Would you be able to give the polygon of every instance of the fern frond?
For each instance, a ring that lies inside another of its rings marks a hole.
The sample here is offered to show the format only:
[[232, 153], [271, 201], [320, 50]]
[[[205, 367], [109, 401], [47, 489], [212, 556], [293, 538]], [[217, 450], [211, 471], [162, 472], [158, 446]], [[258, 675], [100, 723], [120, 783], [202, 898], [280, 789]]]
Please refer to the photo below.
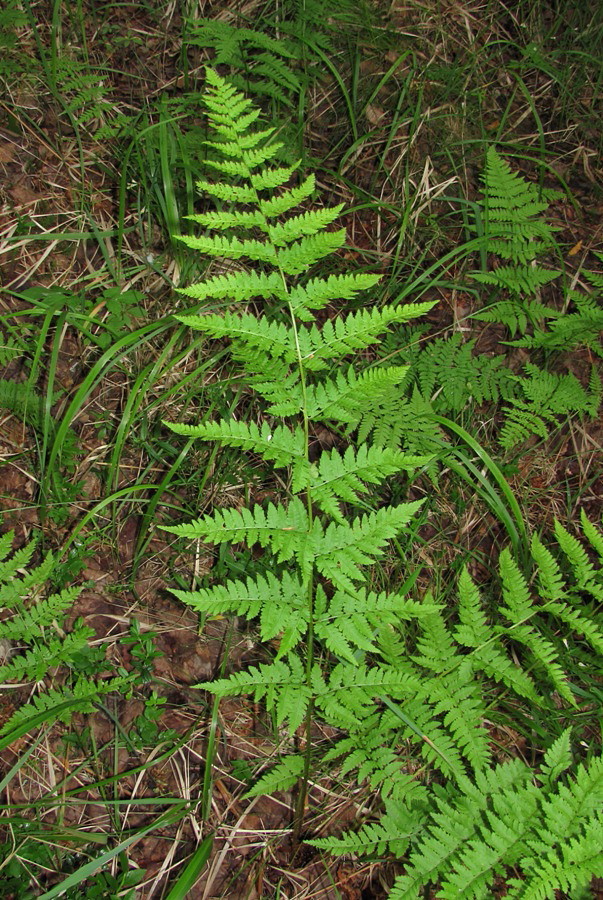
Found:
[[252, 204], [257, 201], [257, 192], [251, 185], [233, 185], [217, 182], [209, 182], [204, 180], [196, 181], [196, 186], [200, 193], [209, 195], [223, 201], [234, 202], [242, 204]]
[[319, 260], [331, 254], [344, 245], [346, 237], [345, 229], [331, 232], [322, 232], [309, 237], [305, 237], [285, 248], [276, 251], [276, 263], [286, 275], [296, 275], [305, 272]]
[[211, 297], [218, 299], [227, 298], [243, 302], [254, 297], [285, 299], [286, 294], [284, 290], [281, 276], [274, 272], [265, 274], [252, 271], [240, 271], [213, 277], [178, 290], [182, 294], [199, 300]]
[[50, 720], [69, 723], [74, 713], [90, 713], [94, 711], [100, 696], [110, 693], [122, 693], [132, 686], [130, 676], [120, 676], [106, 681], [96, 681], [80, 678], [71, 688], [52, 689], [35, 696], [33, 701], [19, 708], [0, 729], [0, 736], [19, 731], [24, 733]]
[[278, 726], [287, 721], [291, 734], [297, 729], [303, 720], [311, 695], [300, 660], [290, 653], [285, 660], [277, 660], [270, 664], [264, 664], [257, 667], [251, 667], [244, 672], [234, 674], [229, 677], [198, 685], [204, 689], [219, 696], [229, 696], [241, 694], [252, 694], [257, 702], [263, 698], [269, 711], [274, 711]]
[[326, 530], [315, 528], [314, 536], [314, 555], [316, 568], [340, 590], [354, 592], [354, 583], [364, 581], [365, 575], [359, 567], [370, 563], [383, 552], [386, 543], [404, 528], [422, 505], [424, 501], [418, 501], [413, 503], [401, 504], [397, 507], [385, 508], [355, 519], [351, 523], [339, 524], [331, 523]]
[[[483, 833], [480, 827], [494, 797], [500, 802], [514, 803], [517, 817], [516, 822], [520, 826], [522, 813], [529, 822], [537, 801], [537, 789], [529, 783], [530, 772], [527, 766], [517, 760], [498, 767], [490, 772], [476, 775], [475, 785], [467, 780], [459, 782], [457, 795], [451, 790], [436, 800], [430, 823], [413, 849], [406, 874], [397, 879], [390, 894], [391, 900], [416, 900], [422, 887], [437, 880], [444, 870], [457, 873], [467, 859], [469, 865], [462, 874], [463, 878], [446, 879], [441, 888], [441, 896], [450, 900], [454, 897], [487, 897], [485, 890], [495, 877], [495, 864], [501, 853], [484, 841], [481, 846], [475, 838]], [[517, 838], [514, 830], [502, 837], [506, 846]], [[473, 885], [481, 883], [482, 893], [470, 892]], [[469, 892], [458, 894], [467, 887]]]
[[459, 622], [454, 631], [454, 638], [460, 645], [472, 650], [471, 654], [464, 658], [462, 665], [466, 659], [474, 673], [481, 672], [510, 689], [520, 696], [528, 698], [539, 705], [543, 702], [537, 692], [533, 681], [528, 674], [506, 655], [494, 637], [492, 628], [487, 622], [482, 606], [478, 589], [464, 567], [459, 578], [459, 604], [458, 608]]
[[432, 307], [433, 303], [427, 303], [389, 308], [364, 310], [349, 314], [345, 317], [327, 321], [321, 329], [314, 328], [310, 332], [312, 345], [311, 355], [328, 361], [340, 358], [378, 342], [378, 336], [388, 329], [390, 323], [406, 321], [416, 316], [424, 315]]
[[265, 219], [275, 218], [297, 207], [314, 193], [315, 187], [315, 176], [309, 175], [297, 186], [284, 190], [280, 194], [268, 199], [260, 199], [258, 202], [258, 207]]
[[16, 414], [35, 428], [39, 428], [41, 423], [42, 398], [36, 394], [28, 382], [18, 382], [4, 379], [0, 379], [0, 409], [8, 410]]
[[472, 397], [479, 404], [487, 401], [493, 402], [511, 396], [513, 390], [514, 378], [504, 364], [504, 356], [488, 357], [484, 355], [473, 356], [475, 341], [463, 342], [461, 335], [454, 335], [449, 339], [441, 339], [433, 341], [418, 355], [414, 369], [422, 395], [431, 400], [436, 410], [442, 414], [461, 411]]
[[477, 314], [477, 318], [487, 321], [501, 321], [509, 327], [513, 335], [518, 330], [524, 334], [528, 319], [533, 322], [554, 312], [529, 298], [539, 294], [540, 289], [560, 274], [557, 270], [548, 269], [536, 263], [536, 257], [554, 244], [553, 236], [556, 229], [542, 219], [541, 215], [549, 205], [539, 199], [537, 189], [522, 177], [513, 172], [492, 146], [487, 152], [484, 176], [484, 197], [483, 201], [485, 225], [484, 243], [488, 251], [508, 262], [487, 272], [475, 272], [471, 274], [475, 281], [498, 288], [510, 294], [512, 299], [499, 301], [486, 311]]
[[[500, 266], [495, 271], [488, 273], [473, 273], [472, 277], [479, 283], [496, 286], [518, 295], [533, 293], [559, 276], [559, 271], [546, 269], [540, 266], [526, 266], [522, 267], [517, 266]], [[486, 314], [480, 313], [477, 317], [483, 319]]]
[[420, 676], [409, 672], [402, 672], [396, 667], [351, 665], [344, 662], [336, 665], [331, 672], [324, 689], [316, 698], [317, 705], [326, 712], [333, 723], [340, 723], [341, 727], [353, 727], [374, 710], [374, 698], [382, 694], [403, 698], [420, 692]]
[[553, 788], [560, 775], [564, 772], [569, 769], [572, 763], [571, 742], [571, 729], [567, 728], [560, 736], [547, 750], [544, 757], [539, 777], [542, 782], [546, 783], [549, 788]]
[[[237, 447], [260, 456], [267, 461], [272, 461], [277, 468], [292, 465], [298, 467], [298, 483], [309, 483], [309, 465], [305, 456], [305, 440], [303, 432], [300, 428], [291, 429], [285, 426], [271, 427], [266, 421], [259, 427], [253, 422], [249, 423], [235, 420], [223, 420], [223, 421], [198, 425], [167, 424], [175, 433], [208, 441], [215, 441], [227, 446]], [[304, 477], [300, 471], [308, 470]]]
[[546, 331], [541, 327], [535, 328], [534, 334], [513, 342], [513, 346], [533, 348], [541, 348], [547, 351], [556, 351], [567, 352], [579, 346], [584, 346], [597, 355], [603, 358], [603, 349], [601, 345], [600, 336], [603, 329], [603, 309], [598, 305], [594, 305], [589, 297], [574, 291], [568, 295], [573, 301], [576, 308], [576, 312], [566, 312], [548, 322]]
[[[258, 95], [273, 98], [288, 106], [293, 104], [292, 96], [300, 92], [303, 82], [292, 67], [291, 62], [299, 53], [294, 43], [281, 37], [274, 38], [264, 32], [248, 28], [238, 28], [226, 22], [213, 19], [191, 19], [187, 25], [187, 39], [190, 43], [215, 50], [214, 65], [229, 65], [234, 72], [233, 81], [237, 87]], [[239, 74], [245, 72], [244, 77]]]
[[504, 550], [500, 557], [500, 569], [503, 585], [504, 604], [498, 609], [513, 625], [510, 637], [526, 646], [552, 682], [559, 693], [574, 706], [576, 701], [568, 685], [566, 676], [558, 661], [558, 650], [531, 625], [525, 624], [533, 618], [535, 612], [528, 587], [523, 576], [508, 550]]
[[603, 532], [596, 528], [593, 523], [591, 523], [583, 509], [580, 509], [580, 519], [583, 534], [587, 539], [598, 556], [600, 565], [603, 565]]
[[[582, 544], [563, 527], [559, 522], [555, 520], [555, 535], [558, 543], [572, 568], [572, 575], [578, 589], [590, 595], [600, 602], [603, 601], [603, 579], [600, 570], [596, 570]], [[594, 539], [601, 541], [601, 536], [592, 524], [587, 535], [590, 534], [592, 544]], [[587, 518], [583, 515], [583, 521]]]
[[343, 204], [334, 207], [316, 210], [310, 210], [268, 227], [268, 233], [273, 244], [277, 247], [286, 247], [303, 237], [312, 236], [324, 231], [325, 228], [339, 217]]
[[[63, 665], [70, 666], [75, 655], [87, 646], [89, 639], [93, 637], [95, 633], [93, 629], [85, 627], [80, 627], [61, 638], [49, 638], [38, 646], [26, 650], [22, 655], [16, 656], [0, 667], [0, 681], [5, 682], [41, 681], [50, 670]], [[34, 635], [29, 631], [28, 636], [31, 641]]]
[[[336, 856], [351, 855], [364, 856], [383, 855], [388, 851], [400, 856], [404, 853], [408, 844], [410, 835], [406, 838], [398, 820], [384, 816], [378, 823], [366, 823], [358, 832], [348, 832], [340, 837], [331, 837], [306, 841], [311, 846], [328, 851]], [[420, 820], [419, 816], [415, 813], [415, 820], [410, 828], [416, 829]]]
[[39, 634], [41, 629], [52, 624], [55, 620], [64, 618], [61, 614], [70, 609], [81, 590], [78, 586], [60, 592], [38, 600], [35, 604], [27, 608], [20, 608], [18, 615], [0, 622], [0, 637], [9, 640], [27, 639], [31, 636]]
[[334, 420], [348, 425], [351, 429], [358, 425], [362, 418], [365, 410], [378, 403], [381, 396], [390, 388], [401, 383], [407, 375], [407, 367], [392, 367], [375, 368], [358, 374], [350, 367], [345, 374], [340, 372], [333, 378], [308, 387], [306, 402], [309, 416], [316, 421]]
[[506, 419], [499, 438], [501, 445], [504, 449], [512, 449], [533, 434], [546, 440], [549, 432], [549, 424], [559, 424], [559, 417], [566, 416], [572, 412], [591, 412], [591, 399], [573, 374], [559, 375], [541, 370], [532, 364], [525, 364], [526, 377], [516, 380], [523, 396], [509, 399], [510, 406], [506, 408]]
[[517, 879], [512, 880], [517, 889], [508, 892], [507, 897], [520, 897], [524, 900], [544, 900], [553, 896], [555, 890], [566, 892], [568, 896], [577, 889], [582, 889], [579, 896], [585, 896], [583, 891], [589, 888], [593, 877], [600, 877], [603, 873], [603, 815], [587, 823], [579, 836], [564, 843], [557, 852], [549, 850], [544, 857], [540, 857], [537, 866], [527, 881], [518, 886]]
[[304, 756], [293, 754], [283, 758], [280, 762], [261, 777], [244, 796], [248, 798], [273, 794], [277, 791], [286, 791], [291, 789], [297, 782], [303, 771], [304, 765]]
[[334, 275], [323, 278], [317, 278], [311, 279], [304, 284], [297, 284], [292, 287], [289, 295], [289, 299], [293, 312], [301, 318], [309, 310], [318, 310], [335, 300], [347, 300], [351, 299], [361, 292], [369, 289], [378, 283], [381, 279], [379, 275], [358, 273], [360, 274]]
[[243, 542], [250, 547], [257, 543], [264, 547], [270, 547], [278, 556], [279, 562], [284, 562], [307, 550], [309, 525], [307, 512], [302, 502], [295, 497], [288, 507], [269, 505], [265, 511], [261, 506], [239, 510], [228, 509], [205, 516], [188, 524], [175, 526], [163, 526], [164, 530], [181, 537], [196, 539], [216, 544]]
[[423, 459], [410, 457], [393, 449], [374, 446], [361, 445], [357, 451], [353, 447], [349, 446], [342, 457], [337, 448], [321, 455], [318, 465], [309, 471], [307, 484], [298, 478], [296, 482], [300, 489], [310, 487], [313, 500], [321, 509], [336, 520], [344, 520], [338, 502], [358, 503], [359, 494], [367, 492], [369, 484], [378, 484], [388, 476], [400, 471], [408, 471], [423, 463]]
[[179, 235], [178, 239], [192, 249], [197, 250], [207, 255], [237, 260], [244, 257], [257, 261], [275, 263], [277, 258], [275, 248], [269, 243], [256, 240], [240, 240], [236, 237], [228, 238], [218, 236], [199, 236]]

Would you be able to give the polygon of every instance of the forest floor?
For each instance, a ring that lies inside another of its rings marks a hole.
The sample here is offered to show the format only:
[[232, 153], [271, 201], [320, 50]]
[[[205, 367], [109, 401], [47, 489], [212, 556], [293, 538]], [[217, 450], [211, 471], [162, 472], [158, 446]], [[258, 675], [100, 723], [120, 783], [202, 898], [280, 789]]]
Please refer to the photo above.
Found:
[[[246, 698], [226, 698], [218, 708], [196, 685], [220, 672], [227, 644], [231, 667], [259, 658], [253, 628], [217, 618], [200, 629], [198, 615], [169, 593], [211, 572], [218, 578], [232, 571], [232, 561], [202, 546], [187, 554], [157, 524], [188, 520], [218, 505], [232, 505], [250, 489], [258, 500], [272, 489], [235, 461], [217, 467], [194, 446], [185, 448], [163, 426], [210, 404], [227, 407], [233, 394], [221, 359], [204, 360], [200, 347], [170, 316], [187, 305], [174, 291], [197, 276], [199, 262], [172, 238], [195, 203], [194, 179], [202, 177], [202, 115], [195, 111], [205, 64], [218, 58], [224, 75], [232, 70], [225, 47], [194, 29], [198, 10], [187, 20], [185, 2], [111, 4], [9, 3], [16, 16], [0, 26], [7, 53], [0, 74], [6, 88], [0, 104], [0, 320], [7, 353], [0, 353], [2, 384], [32, 385], [44, 411], [41, 424], [13, 397], [0, 404], [0, 503], [2, 531], [13, 530], [15, 548], [38, 534], [41, 550], [57, 555], [56, 585], [82, 585], [69, 621], [82, 617], [112, 669], [140, 672], [133, 695], [112, 697], [91, 714], [53, 725], [33, 749], [29, 734], [2, 751], [2, 776], [18, 763], [18, 776], [2, 782], [6, 815], [0, 873], [0, 893], [5, 897], [44, 896], [91, 855], [80, 836], [104, 833], [108, 850], [138, 830], [139, 836], [106, 864], [115, 881], [66, 895], [164, 897], [196, 847], [212, 833], [212, 853], [188, 897], [199, 898], [343, 898], [351, 900], [386, 897], [398, 863], [331, 861], [312, 849], [290, 850], [291, 794], [243, 799], [251, 769], [276, 757], [275, 735], [261, 708]], [[316, 171], [324, 203], [345, 202], [346, 262], [382, 273], [392, 290], [458, 244], [464, 227], [453, 198], [464, 196], [467, 208], [479, 196], [484, 141], [491, 137], [512, 157], [514, 170], [558, 192], [548, 213], [562, 251], [565, 283], [583, 284], [583, 269], [600, 267], [593, 253], [603, 251], [602, 75], [554, 53], [570, 26], [546, 4], [394, 2], [327, 19], [309, 23], [305, 55], [291, 66], [304, 79], [302, 104], [296, 92], [258, 100], [303, 152], [305, 168]], [[550, 529], [555, 518], [572, 524], [580, 509], [600, 520], [603, 483], [601, 421], [567, 422], [546, 441], [532, 439], [506, 464], [509, 482], [530, 528]], [[462, 553], [483, 580], [505, 537], [495, 517], [448, 471], [433, 490], [439, 513], [421, 530], [420, 585]], [[437, 301], [427, 319], [426, 340], [460, 330], [480, 353], [504, 355], [513, 369], [530, 360], [530, 350], [508, 349], [505, 330], [474, 320], [475, 295], [461, 289], [463, 260], [449, 270], [450, 286], [436, 285], [421, 297]], [[307, 832], [326, 835], [371, 814], [372, 798], [365, 785], [322, 780], [309, 791]], [[209, 19], [279, 36], [270, 4], [215, 4], [202, 9]], [[559, 357], [557, 371], [570, 372], [585, 386], [599, 359], [586, 347]], [[0, 694], [0, 724], [31, 696], [32, 684]], [[13, 815], [34, 808], [47, 836], [31, 839]], [[190, 805], [173, 823], [146, 829], [175, 798]], [[488, 441], [490, 408], [473, 406], [464, 415]], [[520, 755], [529, 753], [525, 736], [508, 730], [497, 739]], [[239, 50], [251, 73], [259, 52], [252, 43]], [[553, 284], [547, 301], [564, 309], [564, 292]], [[134, 868], [144, 873], [140, 885], [130, 889], [126, 874]], [[210, 780], [204, 766], [209, 742], [216, 749]], [[603, 24], [594, 22], [593, 59]], [[62, 443], [53, 443], [62, 422]]]

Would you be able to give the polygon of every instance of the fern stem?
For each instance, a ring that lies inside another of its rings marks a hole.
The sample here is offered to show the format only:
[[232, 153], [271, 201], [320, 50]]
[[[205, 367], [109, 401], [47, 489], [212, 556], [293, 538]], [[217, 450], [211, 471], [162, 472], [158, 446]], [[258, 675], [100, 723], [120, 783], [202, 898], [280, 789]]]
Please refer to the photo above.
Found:
[[[293, 823], [293, 842], [296, 846], [300, 840], [304, 817], [308, 790], [308, 784], [311, 765], [311, 733], [315, 701], [311, 698], [308, 705], [304, 722], [305, 742], [303, 771], [299, 783]], [[309, 461], [309, 425], [306, 376], [300, 344], [297, 323], [293, 308], [289, 302], [289, 312], [294, 334], [303, 403], [302, 409], [305, 457]], [[314, 570], [308, 576], [307, 594], [308, 616], [307, 645], [305, 663], [305, 676], [308, 689], [312, 690], [312, 673], [314, 662]], [[312, 532], [313, 514], [311, 489], [309, 487], [306, 491], [306, 504], [308, 516], [308, 534]], [[288, 291], [288, 286], [284, 274], [281, 269], [281, 276]]]

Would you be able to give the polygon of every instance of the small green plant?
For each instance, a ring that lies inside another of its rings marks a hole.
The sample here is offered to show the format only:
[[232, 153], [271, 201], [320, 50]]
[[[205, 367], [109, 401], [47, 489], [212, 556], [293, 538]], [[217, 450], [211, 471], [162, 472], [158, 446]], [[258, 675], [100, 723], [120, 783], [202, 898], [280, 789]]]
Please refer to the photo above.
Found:
[[541, 214], [548, 209], [548, 202], [540, 198], [536, 187], [512, 170], [491, 146], [487, 151], [482, 206], [484, 219], [482, 226], [488, 252], [497, 256], [506, 262], [487, 272], [473, 273], [473, 278], [482, 284], [491, 286], [510, 294], [509, 299], [497, 301], [475, 317], [488, 321], [500, 321], [507, 325], [512, 334], [525, 332], [528, 322], [534, 323], [551, 314], [551, 309], [537, 300], [542, 287], [558, 277], [560, 273], [537, 264], [537, 257], [554, 246], [554, 228], [543, 219]]
[[289, 107], [294, 105], [292, 97], [301, 92], [303, 84], [299, 76], [293, 69], [292, 62], [301, 55], [301, 46], [285, 38], [273, 38], [263, 31], [242, 27], [236, 27], [224, 21], [213, 19], [194, 19], [187, 23], [186, 40], [188, 44], [214, 49], [213, 65], [230, 65], [235, 72], [246, 72], [245, 76], [235, 75], [233, 83], [253, 94], [272, 98]]
[[145, 684], [151, 680], [154, 660], [163, 655], [161, 651], [155, 646], [156, 631], [142, 631], [139, 621], [135, 620], [130, 625], [129, 634], [122, 638], [122, 643], [130, 647], [130, 656], [133, 669], [139, 682]]
[[[558, 374], [529, 361], [520, 374], [513, 374], [504, 355], [490, 356], [476, 351], [476, 339], [466, 339], [461, 332], [426, 342], [421, 349], [422, 328], [418, 327], [385, 342], [385, 353], [411, 366], [404, 391], [391, 396], [391, 434], [395, 444], [402, 440], [425, 452], [436, 435], [428, 427], [433, 416], [456, 416], [472, 404], [503, 404], [502, 409], [505, 418], [497, 438], [503, 451], [513, 452], [533, 435], [545, 441], [552, 429], [574, 414], [596, 418], [601, 400], [600, 377], [593, 366], [588, 386], [583, 386], [573, 374]], [[549, 204], [538, 199], [537, 189], [524, 178], [513, 172], [493, 148], [487, 149], [483, 200], [478, 206], [480, 225], [474, 228], [482, 235], [485, 250], [506, 262], [488, 272], [471, 273], [473, 278], [494, 293], [494, 301], [471, 317], [505, 325], [513, 335], [519, 331], [523, 336], [506, 344], [544, 351], [549, 357], [582, 346], [600, 355], [600, 332], [603, 325], [603, 315], [597, 302], [603, 279], [598, 272], [585, 273], [594, 289], [591, 295], [574, 290], [568, 292], [566, 301], [574, 303], [576, 312], [562, 312], [538, 299], [541, 287], [561, 274], [538, 264], [538, 256], [553, 246], [553, 229], [543, 216]], [[412, 414], [408, 415], [412, 397]]]
[[[586, 293], [573, 289], [566, 293], [567, 302], [574, 304], [574, 311], [567, 310], [547, 323], [547, 328], [535, 327], [533, 335], [527, 335], [512, 342], [513, 346], [542, 349], [546, 352], [568, 352], [585, 345], [590, 351], [598, 356], [603, 358], [603, 349], [601, 345], [600, 336], [603, 329], [603, 306], [602, 302], [603, 284], [603, 273], [587, 270], [584, 273], [586, 279], [592, 286], [592, 293]], [[599, 263], [603, 263], [603, 253], [594, 253], [595, 257]]]
[[[3, 683], [33, 683], [36, 691], [32, 700], [19, 708], [3, 725], [0, 731], [3, 745], [48, 721], [69, 721], [74, 712], [91, 712], [100, 696], [109, 692], [125, 690], [129, 682], [129, 677], [117, 677], [104, 680], [88, 677], [83, 672], [90, 663], [87, 653], [94, 632], [78, 620], [69, 632], [65, 632], [65, 620], [81, 589], [73, 586], [52, 594], [47, 593], [46, 586], [52, 575], [54, 560], [50, 554], [37, 567], [29, 568], [35, 549], [33, 542], [10, 555], [13, 533], [9, 532], [0, 538], [0, 609], [4, 612], [0, 627], [0, 640], [4, 648], [5, 661], [0, 667], [0, 677]], [[57, 669], [72, 670], [74, 676], [59, 687], [45, 686], [45, 680]]]
[[[259, 111], [216, 73], [208, 69], [206, 104], [213, 133], [208, 164], [223, 180], [199, 182], [199, 189], [227, 207], [193, 216], [206, 234], [182, 238], [193, 250], [234, 261], [235, 269], [184, 289], [184, 294], [223, 308], [180, 319], [214, 340], [228, 340], [248, 392], [262, 403], [261, 422], [247, 422], [237, 416], [201, 424], [169, 426], [179, 434], [242, 450], [283, 471], [284, 500], [213, 511], [191, 523], [166, 528], [180, 537], [254, 552], [254, 573], [194, 591], [173, 591], [178, 598], [204, 614], [232, 614], [258, 619], [260, 639], [275, 647], [274, 656], [241, 672], [199, 686], [219, 696], [248, 694], [264, 702], [276, 726], [303, 732], [304, 751], [288, 754], [250, 789], [250, 796], [298, 786], [293, 837], [302, 835], [310, 771], [338, 762], [342, 776], [352, 772], [382, 796], [386, 816], [354, 835], [311, 842], [336, 852], [379, 853], [387, 849], [406, 860], [406, 873], [393, 889], [392, 897], [417, 898], [425, 885], [439, 882], [446, 897], [488, 897], [499, 871], [522, 872], [509, 881], [515, 897], [552, 897], [554, 890], [582, 886], [602, 868], [603, 823], [597, 810], [603, 793], [601, 757], [594, 756], [559, 783], [558, 776], [572, 766], [569, 728], [559, 728], [537, 770], [517, 760], [494, 766], [488, 721], [501, 691], [529, 710], [575, 710], [581, 688], [568, 678], [566, 646], [559, 626], [580, 644], [582, 657], [599, 667], [603, 653], [603, 631], [595, 606], [603, 597], [600, 575], [581, 544], [559, 525], [556, 538], [566, 560], [562, 565], [536, 536], [530, 546], [537, 587], [533, 587], [508, 550], [500, 557], [501, 600], [486, 606], [467, 571], [460, 578], [457, 616], [449, 623], [444, 605], [430, 595], [414, 601], [406, 588], [373, 591], [370, 567], [384, 556], [389, 540], [408, 531], [422, 503], [370, 504], [373, 487], [426, 461], [379, 442], [390, 410], [387, 400], [408, 374], [405, 367], [356, 368], [353, 360], [386, 330], [426, 312], [430, 304], [370, 306], [332, 318], [318, 315], [334, 301], [349, 299], [374, 286], [378, 277], [361, 273], [319, 277], [313, 265], [343, 245], [345, 234], [328, 229], [340, 210], [310, 207], [315, 184], [311, 176], [292, 183], [297, 166], [275, 166], [279, 150], [271, 130], [254, 130]], [[344, 733], [322, 756], [312, 741], [312, 723], [317, 716]], [[313, 454], [310, 433], [319, 422], [338, 435], [336, 447]], [[584, 537], [600, 556], [603, 537], [584, 517]], [[253, 302], [260, 313], [236, 308]]]
[[134, 721], [128, 735], [129, 741], [139, 750], [151, 747], [156, 747], [160, 744], [167, 742], [173, 742], [178, 739], [178, 733], [172, 729], [162, 729], [161, 724], [161, 718], [165, 711], [165, 698], [159, 696], [154, 692], [144, 700], [144, 708], [142, 712]]

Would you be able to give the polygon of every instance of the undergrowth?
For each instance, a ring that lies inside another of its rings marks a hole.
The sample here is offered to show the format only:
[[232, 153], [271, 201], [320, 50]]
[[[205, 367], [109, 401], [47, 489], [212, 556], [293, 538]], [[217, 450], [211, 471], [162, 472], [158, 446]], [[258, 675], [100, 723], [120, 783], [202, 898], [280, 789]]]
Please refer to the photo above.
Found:
[[[600, 820], [580, 791], [599, 797], [600, 576], [594, 566], [601, 537], [577, 510], [598, 496], [596, 449], [600, 395], [602, 255], [596, 253], [600, 166], [600, 14], [561, 4], [377, 4], [296, 0], [200, 10], [189, 2], [100, 6], [8, 0], [0, 12], [2, 313], [0, 317], [2, 529], [42, 526], [41, 545], [58, 549], [39, 564], [33, 546], [2, 562], [3, 773], [0, 894], [75, 896], [144, 895], [145, 836], [171, 835], [152, 893], [193, 845], [192, 856], [171, 884], [175, 896], [193, 887], [228, 822], [234, 794], [219, 817], [225, 780], [211, 793], [219, 746], [221, 694], [250, 692], [268, 706], [282, 758], [272, 772], [243, 760], [252, 805], [263, 791], [296, 790], [295, 833], [323, 850], [362, 856], [358, 880], [379, 856], [394, 860], [398, 895], [489, 896], [505, 884], [512, 896], [588, 895], [589, 874], [599, 871]], [[198, 808], [186, 805], [197, 790], [194, 764], [169, 790], [155, 773], [199, 752], [193, 736], [175, 734], [164, 722], [175, 686], [155, 679], [155, 634], [132, 624], [115, 633], [127, 585], [143, 611], [157, 581], [176, 585], [210, 628], [239, 613], [259, 637], [247, 674], [221, 665], [208, 725]], [[208, 61], [257, 102], [275, 130], [264, 161], [252, 125], [235, 134], [252, 144], [225, 160], [223, 143], [198, 113]], [[98, 640], [68, 614], [89, 557], [101, 597], [118, 603]], [[193, 593], [180, 554], [157, 542], [156, 523], [166, 521], [166, 507], [179, 518], [221, 509], [180, 530], [198, 539]], [[317, 785], [358, 798], [358, 827], [341, 836], [316, 802]], [[219, 173], [218, 218], [199, 203], [194, 182], [208, 155]], [[134, 824], [126, 793], [131, 782], [147, 790], [142, 810], [162, 810]], [[268, 175], [277, 166], [275, 181], [230, 210], [234, 190]], [[99, 720], [115, 722], [107, 747], [95, 743]], [[192, 302], [188, 319], [179, 323], [165, 312]], [[119, 717], [137, 701], [141, 710], [124, 730]], [[348, 212], [323, 210], [316, 185], [327, 203], [352, 205]], [[194, 423], [177, 429], [167, 434], [161, 419]], [[330, 228], [344, 214], [348, 238]], [[133, 551], [123, 534], [136, 521]], [[176, 299], [171, 289], [200, 279]]]

